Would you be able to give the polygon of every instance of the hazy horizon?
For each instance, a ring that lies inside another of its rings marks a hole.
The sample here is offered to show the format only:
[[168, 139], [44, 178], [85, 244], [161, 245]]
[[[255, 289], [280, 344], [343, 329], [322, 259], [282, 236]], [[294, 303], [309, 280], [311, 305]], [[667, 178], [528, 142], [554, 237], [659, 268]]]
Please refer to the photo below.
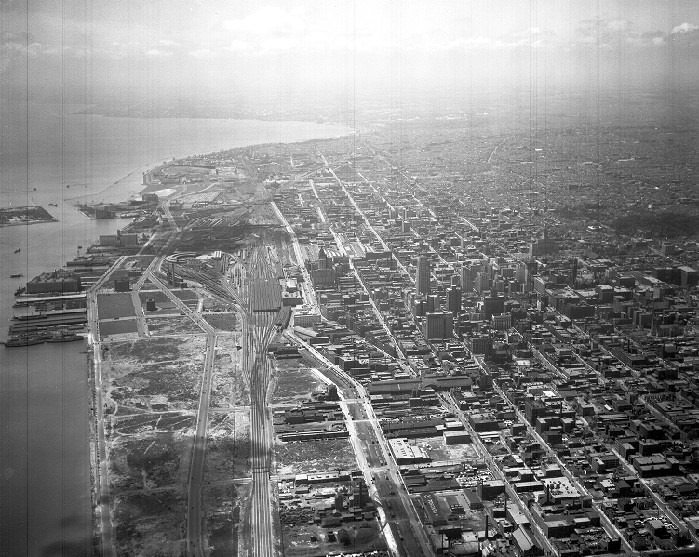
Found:
[[152, 2], [30, 2], [11, 0], [0, 3], [2, 42], [0, 46], [0, 98], [30, 101], [165, 108], [231, 104], [248, 111], [321, 105], [346, 106], [376, 102], [386, 104], [452, 97], [470, 99], [503, 92], [554, 95], [562, 93], [600, 91], [692, 91], [699, 77], [699, 3], [688, 0], [540, 1], [408, 2], [324, 2], [312, 0], [293, 2], [186, 2], [175, 0]]

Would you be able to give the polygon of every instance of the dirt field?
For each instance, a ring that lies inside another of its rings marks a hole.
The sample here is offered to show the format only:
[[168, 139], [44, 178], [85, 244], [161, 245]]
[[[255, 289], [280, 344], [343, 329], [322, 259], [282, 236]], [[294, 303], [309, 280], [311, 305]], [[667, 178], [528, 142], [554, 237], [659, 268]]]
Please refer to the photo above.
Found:
[[478, 456], [474, 445], [470, 444], [462, 444], [446, 445], [443, 437], [434, 437], [432, 438], [421, 438], [415, 439], [415, 443], [419, 446], [424, 449], [427, 454], [431, 457], [433, 461], [460, 461], [476, 459]]
[[213, 327], [221, 331], [234, 331], [238, 330], [238, 324], [236, 314], [231, 312], [217, 312], [215, 313], [209, 313], [204, 315], [204, 319]]
[[165, 489], [151, 492], [139, 492], [114, 498], [113, 509], [116, 554], [120, 557], [131, 557], [135, 555], [150, 557], [178, 556], [183, 554], [185, 549], [184, 538], [186, 500], [178, 489]]
[[239, 407], [230, 412], [219, 412], [211, 414], [208, 428], [209, 434], [208, 438], [205, 468], [205, 476], [208, 482], [213, 483], [246, 477], [250, 475], [250, 454], [249, 407]]
[[[117, 414], [113, 420], [113, 429], [115, 433], [122, 435], [131, 435], [137, 433], [154, 432], [152, 433], [165, 432], [180, 432], [187, 431], [192, 425], [194, 418], [193, 413], [170, 412], [168, 413], [153, 413], [133, 414], [122, 417]], [[127, 409], [121, 406], [120, 411]]]
[[208, 544], [211, 549], [210, 557], [234, 557], [238, 555], [239, 532], [238, 532], [241, 513], [241, 504], [245, 503], [249, 490], [249, 484], [237, 484], [230, 483], [225, 485], [208, 487], [204, 489], [203, 496], [204, 504], [207, 510], [206, 519], [206, 525], [208, 540]]
[[280, 360], [275, 363], [275, 378], [277, 383], [272, 402], [273, 405], [285, 405], [294, 404], [299, 401], [309, 399], [313, 391], [319, 386], [323, 384], [314, 374], [309, 368], [296, 359], [292, 360]]
[[357, 465], [353, 449], [348, 439], [325, 439], [327, 440], [303, 441], [297, 441], [285, 443], [279, 442], [275, 445], [275, 452], [277, 467], [278, 475], [297, 474], [316, 472], [326, 472], [330, 470], [351, 470], [356, 469]]
[[249, 405], [250, 401], [249, 387], [243, 376], [241, 367], [242, 351], [238, 349], [241, 336], [237, 334], [227, 334], [217, 337], [217, 349], [214, 364], [214, 377], [213, 381], [210, 407], [215, 408], [228, 408]]
[[189, 334], [203, 334], [206, 332], [187, 317], [183, 315], [182, 316], [156, 317], [147, 317], [146, 321], [148, 329], [151, 335], [165, 336], [166, 335]]
[[148, 556], [181, 555], [184, 550], [185, 493], [193, 433], [194, 415], [197, 406], [206, 342], [204, 335], [186, 337], [151, 338], [106, 342], [103, 369], [103, 382], [107, 411], [105, 416], [112, 502], [112, 520], [114, 524], [117, 555], [141, 555]]
[[[135, 363], [151, 363], [169, 361], [182, 357], [194, 356], [203, 349], [205, 342], [200, 339], [194, 339], [183, 343], [181, 339], [157, 338], [144, 338], [128, 342], [115, 342], [109, 343], [108, 347], [113, 360], [121, 359], [131, 361]], [[203, 356], [200, 352], [199, 357], [203, 362]]]
[[[341, 527], [326, 528], [313, 524], [306, 524], [296, 527], [283, 527], [284, 550], [285, 557], [301, 557], [306, 555], [337, 554], [341, 552], [359, 552], [385, 549], [385, 544], [379, 532], [377, 521], [370, 522], [357, 522], [345, 525]], [[343, 534], [337, 534], [342, 530], [347, 533]]]
[[113, 442], [110, 448], [110, 478], [111, 488], [120, 492], [139, 489], [145, 492], [159, 488], [180, 486], [186, 484], [187, 466], [191, 449], [190, 436], [165, 432], [159, 433], [120, 437]]
[[137, 333], [138, 329], [136, 319], [121, 319], [116, 321], [100, 321], [99, 326], [102, 338], [118, 335], [131, 334]]

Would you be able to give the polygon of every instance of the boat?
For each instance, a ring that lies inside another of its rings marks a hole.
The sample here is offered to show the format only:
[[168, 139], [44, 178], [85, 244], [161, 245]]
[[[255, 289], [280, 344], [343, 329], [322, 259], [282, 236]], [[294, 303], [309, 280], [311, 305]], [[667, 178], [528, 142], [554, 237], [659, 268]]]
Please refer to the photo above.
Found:
[[53, 207], [57, 207], [59, 206], [55, 203], [48, 203], [48, 205]]
[[63, 342], [67, 342], [83, 340], [82, 336], [72, 333], [63, 332], [56, 335], [50, 337], [45, 341], [50, 343]]
[[44, 343], [46, 340], [46, 336], [42, 334], [35, 334], [30, 335], [13, 335], [9, 337], [5, 343], [5, 347], [22, 347]]
[[15, 255], [16, 253], [20, 253], [21, 252], [21, 248], [18, 248], [14, 250]]
[[32, 314], [16, 315], [12, 318], [15, 320], [22, 321], [32, 321], [44, 319], [44, 320], [48, 318], [46, 313], [30, 313]]
[[9, 277], [12, 278], [20, 278], [24, 275], [21, 273], [16, 273], [14, 274], [10, 274]]

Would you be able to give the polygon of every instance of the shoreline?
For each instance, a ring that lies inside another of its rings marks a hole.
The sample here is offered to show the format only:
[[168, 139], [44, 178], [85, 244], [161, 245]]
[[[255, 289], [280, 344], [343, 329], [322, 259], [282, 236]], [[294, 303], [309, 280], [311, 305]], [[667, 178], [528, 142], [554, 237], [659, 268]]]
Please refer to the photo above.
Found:
[[[270, 130], [269, 126], [256, 133], [246, 129], [239, 135], [233, 134], [229, 136], [231, 144], [224, 148], [198, 149], [195, 141], [190, 142], [192, 149], [178, 157], [151, 157], [151, 163], [126, 167], [113, 178], [106, 173], [103, 187], [99, 188], [99, 176], [94, 176], [92, 181], [100, 191], [83, 195], [78, 191], [73, 198], [63, 198], [63, 210], [80, 203], [99, 202], [102, 195], [109, 202], [127, 201], [136, 197], [148, 187], [143, 181], [141, 173], [160, 166], [199, 155], [235, 151], [240, 152], [263, 145], [298, 144], [351, 136], [355, 131], [345, 126], [338, 130], [332, 128], [320, 129], [313, 126], [303, 129], [292, 128], [287, 132], [282, 125], [279, 132]], [[67, 353], [87, 351], [87, 355], [76, 356], [80, 361], [73, 369], [86, 379], [85, 412], [81, 411], [83, 404], [75, 404], [75, 411], [65, 410], [72, 421], [88, 429], [86, 443], [85, 474], [75, 466], [77, 476], [67, 471], [64, 481], [70, 480], [76, 487], [74, 494], [84, 498], [88, 506], [84, 514], [80, 510], [80, 517], [84, 516], [91, 525], [89, 532], [93, 541], [96, 534], [99, 540], [99, 530], [100, 502], [95, 500], [99, 479], [98, 449], [95, 440], [99, 433], [99, 424], [94, 424], [94, 363], [91, 357], [91, 350], [73, 347], [70, 342], [52, 345], [43, 344], [31, 347], [33, 349], [12, 352], [12, 357], [18, 364], [7, 371], [21, 377], [27, 377], [27, 365], [21, 362], [24, 353], [35, 360], [43, 358], [48, 354], [58, 354], [59, 348]], [[90, 219], [78, 211], [71, 213], [60, 221], [56, 219], [33, 223], [46, 225], [36, 234], [32, 230], [31, 237], [25, 237], [23, 229], [14, 228], [15, 233], [7, 237], [22, 240], [22, 257], [25, 281], [44, 271], [62, 266], [75, 257], [75, 250], [78, 245], [87, 246], [95, 242], [97, 234], [110, 233], [105, 226], [110, 228], [112, 234], [114, 225], [122, 222], [107, 224]], [[58, 522], [66, 517], [65, 510], [49, 505], [41, 511], [41, 517], [37, 513], [43, 506], [37, 497], [28, 492], [17, 496], [17, 505], [23, 512], [37, 514], [36, 518], [7, 532], [6, 542], [17, 547], [40, 547], [48, 543], [56, 541], [61, 534], [50, 520]], [[36, 471], [27, 467], [19, 452], [16, 457], [8, 453], [3, 463], [11, 467], [19, 466], [26, 471], [28, 480], [35, 477]], [[39, 249], [49, 245], [52, 238], [65, 238], [59, 249], [51, 251], [49, 264]], [[27, 415], [32, 421], [36, 421], [36, 410], [24, 408], [23, 397], [19, 397], [16, 403], [18, 416]], [[11, 316], [12, 293], [17, 285], [6, 280], [8, 315]], [[28, 542], [27, 533], [33, 528], [35, 523], [48, 528]], [[55, 374], [42, 374], [43, 363], [35, 366], [35, 370], [41, 377], [56, 378]], [[30, 427], [28, 421], [17, 420], [17, 430], [22, 431]], [[54, 428], [52, 432], [58, 438], [68, 436], [69, 432]], [[283, 137], [290, 136], [288, 141], [274, 141], [274, 136]], [[12, 239], [7, 247], [10, 255], [15, 246]], [[71, 190], [62, 188], [55, 190], [67, 193], [74, 188], [71, 180]], [[82, 455], [82, 448], [78, 447], [72, 454]], [[56, 458], [63, 458], [59, 444]], [[26, 385], [27, 392], [32, 393], [34, 386]], [[53, 483], [52, 492], [63, 483]], [[68, 388], [67, 384], [56, 392], [61, 392]], [[86, 477], [84, 491], [82, 486], [83, 476]], [[71, 235], [61, 233], [64, 227]], [[159, 149], [152, 149], [151, 154], [157, 154]], [[237, 145], [235, 139], [245, 141]], [[37, 450], [32, 445], [26, 450]], [[168, 146], [160, 151], [167, 152]], [[14, 226], [27, 223], [13, 223]], [[55, 193], [46, 195], [61, 195]], [[63, 423], [61, 418], [57, 423]]]
[[[171, 164], [173, 165], [190, 157], [221, 154], [242, 149], [259, 148], [270, 146], [283, 144], [288, 145], [299, 144], [349, 137], [358, 133], [368, 133], [374, 130], [374, 128], [368, 128], [362, 132], [358, 132], [357, 129], [348, 127], [349, 131], [348, 133], [327, 137], [311, 138], [298, 141], [284, 142], [271, 142], [253, 143], [245, 145], [230, 147], [198, 154], [189, 154], [178, 157], [174, 157], [165, 161], [160, 161], [135, 168], [98, 192], [80, 195], [64, 199], [65, 202], [73, 202], [77, 200], [103, 195], [108, 193], [115, 187], [134, 175], [138, 172], [142, 174], [152, 171], [157, 168]], [[124, 203], [140, 194], [163, 189], [163, 185], [143, 184], [142, 182], [137, 185], [141, 186], [137, 192], [131, 192], [131, 195], [125, 199], [114, 201], [110, 203]], [[327, 123], [331, 125], [344, 125], [342, 124]], [[289, 120], [289, 122], [300, 122], [297, 120]], [[78, 204], [70, 203], [74, 206], [78, 206]]]
[[290, 122], [309, 123], [319, 125], [329, 125], [348, 126], [348, 124], [308, 114], [304, 116], [300, 114], [287, 115], [283, 114], [235, 113], [214, 114], [210, 113], [181, 113], [145, 112], [137, 113], [130, 111], [126, 108], [121, 112], [117, 110], [102, 109], [92, 104], [87, 107], [76, 110], [70, 114], [97, 116], [108, 118], [131, 118], [152, 120], [157, 119], [179, 119], [252, 121], [269, 122]]
[[16, 226], [27, 226], [37, 224], [49, 223], [54, 222], [60, 222], [60, 220], [54, 217], [50, 219], [36, 219], [28, 221], [12, 223], [0, 223], [0, 228]]

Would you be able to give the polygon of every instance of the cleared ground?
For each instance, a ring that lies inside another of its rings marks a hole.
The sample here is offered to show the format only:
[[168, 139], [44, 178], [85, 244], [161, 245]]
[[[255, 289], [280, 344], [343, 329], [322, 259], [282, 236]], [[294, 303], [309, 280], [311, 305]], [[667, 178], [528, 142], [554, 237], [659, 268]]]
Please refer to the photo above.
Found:
[[219, 412], [211, 414], [209, 419], [207, 449], [205, 467], [205, 477], [207, 482], [214, 483], [247, 477], [250, 473], [250, 412], [249, 407], [239, 407], [229, 412]]
[[130, 293], [115, 293], [113, 294], [97, 294], [98, 312], [99, 319], [109, 319], [135, 316], [135, 311]]
[[283, 532], [285, 557], [300, 557], [310, 555], [337, 555], [343, 552], [350, 553], [386, 549], [380, 534], [377, 521], [366, 522], [362, 521], [331, 528], [324, 528], [318, 525], [306, 523], [292, 528], [284, 527]]
[[230, 483], [225, 485], [205, 487], [203, 494], [204, 504], [209, 510], [206, 516], [206, 526], [208, 542], [211, 557], [237, 557], [240, 537], [239, 533], [241, 514], [241, 503], [249, 497], [250, 484], [240, 484]]
[[321, 439], [310, 441], [297, 441], [285, 443], [278, 442], [275, 446], [275, 451], [277, 466], [278, 475], [299, 474], [314, 472], [326, 472], [332, 470], [353, 470], [357, 468], [354, 452], [348, 439]]
[[211, 395], [210, 407], [222, 409], [250, 405], [250, 396], [248, 384], [244, 379], [240, 363], [242, 358], [242, 352], [240, 348], [240, 334], [231, 334], [218, 337], [216, 354], [214, 360], [214, 372]]
[[147, 556], [182, 555], [184, 548], [184, 527], [186, 512], [186, 486], [191, 454], [195, 411], [197, 406], [206, 342], [203, 335], [158, 338], [104, 341], [103, 374], [104, 399], [108, 409], [105, 415], [112, 516], [117, 554], [123, 556], [142, 555]]
[[151, 335], [159, 335], [194, 334], [205, 333], [199, 326], [186, 316], [182, 316], [162, 317], [146, 317], [146, 324]]
[[311, 395], [316, 389], [324, 384], [310, 368], [303, 364], [297, 359], [291, 359], [289, 360], [279, 360], [275, 362], [275, 371], [276, 387], [272, 401], [272, 405], [286, 405], [309, 399]]
[[136, 318], [131, 319], [122, 319], [115, 321], [100, 321], [99, 326], [102, 338], [117, 335], [131, 333], [136, 333], [138, 329]]
[[157, 557], [183, 555], [185, 545], [183, 535], [186, 500], [179, 489], [164, 489], [159, 491], [139, 492], [115, 497], [113, 514], [115, 526], [117, 556], [122, 557], [142, 556], [147, 557]]
[[413, 442], [420, 447], [431, 457], [433, 461], [441, 461], [460, 462], [477, 458], [478, 454], [473, 444], [458, 444], [446, 445], [443, 435], [438, 437], [424, 438], [417, 438]]
[[187, 468], [181, 466], [183, 459], [187, 461], [187, 450], [189, 446], [189, 439], [179, 434], [163, 431], [156, 433], [143, 433], [137, 436], [123, 436], [117, 439], [111, 446], [110, 470], [110, 481], [112, 489], [127, 491], [132, 490], [142, 490], [146, 492], [150, 490], [167, 487], [171, 487], [181, 484], [186, 478]]
[[234, 331], [238, 329], [238, 323], [236, 314], [231, 312], [219, 312], [215, 313], [203, 314], [204, 319], [212, 326], [220, 331]]

